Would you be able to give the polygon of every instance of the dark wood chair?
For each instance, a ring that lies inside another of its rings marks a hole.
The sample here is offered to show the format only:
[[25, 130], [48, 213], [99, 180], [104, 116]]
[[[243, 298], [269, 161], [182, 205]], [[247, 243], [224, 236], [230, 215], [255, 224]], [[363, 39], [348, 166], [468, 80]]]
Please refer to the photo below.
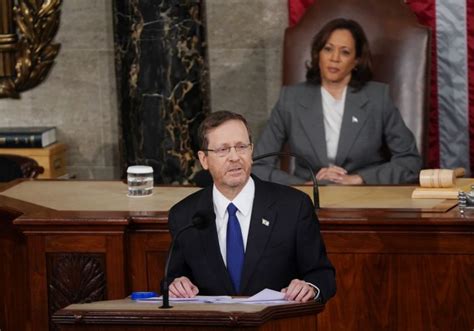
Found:
[[427, 153], [427, 124], [429, 108], [430, 38], [430, 31], [428, 27], [422, 26], [418, 23], [416, 17], [409, 7], [400, 0], [317, 0], [314, 5], [310, 7], [296, 26], [286, 29], [284, 38], [283, 81], [284, 85], [294, 84], [305, 80], [306, 64], [310, 59], [310, 48], [313, 37], [325, 23], [335, 18], [342, 17], [356, 20], [363, 27], [369, 41], [373, 57], [374, 71], [374, 80], [381, 81], [390, 85], [392, 97], [398, 107], [405, 122], [414, 134], [418, 148], [426, 165]]
[[9, 154], [0, 155], [0, 182], [7, 182], [19, 178], [36, 178], [40, 174], [44, 173], [44, 168], [37, 163], [34, 159], [24, 156], [15, 155]]

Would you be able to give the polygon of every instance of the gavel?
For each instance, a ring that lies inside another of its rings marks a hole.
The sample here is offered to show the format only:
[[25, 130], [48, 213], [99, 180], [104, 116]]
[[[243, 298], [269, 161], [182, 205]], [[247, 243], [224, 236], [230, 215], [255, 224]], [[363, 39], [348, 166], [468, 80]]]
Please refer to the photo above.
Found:
[[428, 188], [443, 188], [454, 187], [455, 177], [463, 177], [465, 174], [465, 168], [456, 168], [454, 169], [427, 169], [421, 170], [419, 177], [420, 186]]

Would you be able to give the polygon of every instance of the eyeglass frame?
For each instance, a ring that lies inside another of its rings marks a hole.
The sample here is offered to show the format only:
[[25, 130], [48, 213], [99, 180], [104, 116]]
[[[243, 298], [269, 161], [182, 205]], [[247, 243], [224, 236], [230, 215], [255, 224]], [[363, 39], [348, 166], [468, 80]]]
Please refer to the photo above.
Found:
[[[216, 148], [217, 149], [204, 149], [201, 151], [208, 152], [213, 152], [219, 157], [225, 157], [229, 155], [231, 151], [232, 148], [234, 148], [235, 152], [240, 155], [243, 155], [248, 151], [252, 149], [253, 143], [249, 142], [251, 143], [245, 144], [239, 144], [232, 146]], [[222, 153], [225, 152], [224, 154]]]

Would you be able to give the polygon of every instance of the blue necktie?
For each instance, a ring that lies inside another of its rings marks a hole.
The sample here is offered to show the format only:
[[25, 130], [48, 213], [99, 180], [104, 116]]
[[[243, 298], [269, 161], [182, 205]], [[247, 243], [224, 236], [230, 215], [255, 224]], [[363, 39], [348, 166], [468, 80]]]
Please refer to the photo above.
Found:
[[227, 229], [226, 257], [227, 263], [227, 268], [233, 283], [235, 291], [238, 293], [240, 289], [240, 283], [244, 259], [244, 248], [242, 234], [240, 225], [236, 215], [237, 208], [234, 204], [230, 203], [227, 208], [228, 213], [229, 215]]

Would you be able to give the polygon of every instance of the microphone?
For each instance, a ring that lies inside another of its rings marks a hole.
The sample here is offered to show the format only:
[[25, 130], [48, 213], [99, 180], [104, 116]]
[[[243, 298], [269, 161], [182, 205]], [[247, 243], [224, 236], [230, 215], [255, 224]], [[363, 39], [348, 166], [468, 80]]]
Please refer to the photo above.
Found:
[[169, 266], [171, 259], [173, 250], [176, 242], [180, 235], [187, 230], [194, 227], [198, 229], [202, 229], [208, 224], [209, 220], [208, 215], [203, 211], [198, 211], [193, 217], [190, 224], [187, 225], [178, 230], [176, 234], [172, 240], [168, 254], [165, 266], [164, 274], [164, 278], [162, 281], [162, 306], [159, 308], [172, 308], [169, 303], [169, 295], [168, 272]]
[[202, 169], [196, 173], [192, 179], [196, 186], [200, 187], [204, 187], [211, 186], [213, 183], [213, 179], [208, 170], [206, 170]]
[[319, 186], [311, 166], [310, 162], [308, 160], [301, 156], [291, 152], [270, 152], [272, 153], [267, 153], [257, 156], [253, 158], [253, 161], [257, 161], [266, 158], [274, 156], [290, 156], [294, 157], [298, 160], [302, 161], [304, 165], [309, 171], [310, 172], [313, 184], [313, 199], [315, 207], [315, 209], [320, 209], [319, 192]]

